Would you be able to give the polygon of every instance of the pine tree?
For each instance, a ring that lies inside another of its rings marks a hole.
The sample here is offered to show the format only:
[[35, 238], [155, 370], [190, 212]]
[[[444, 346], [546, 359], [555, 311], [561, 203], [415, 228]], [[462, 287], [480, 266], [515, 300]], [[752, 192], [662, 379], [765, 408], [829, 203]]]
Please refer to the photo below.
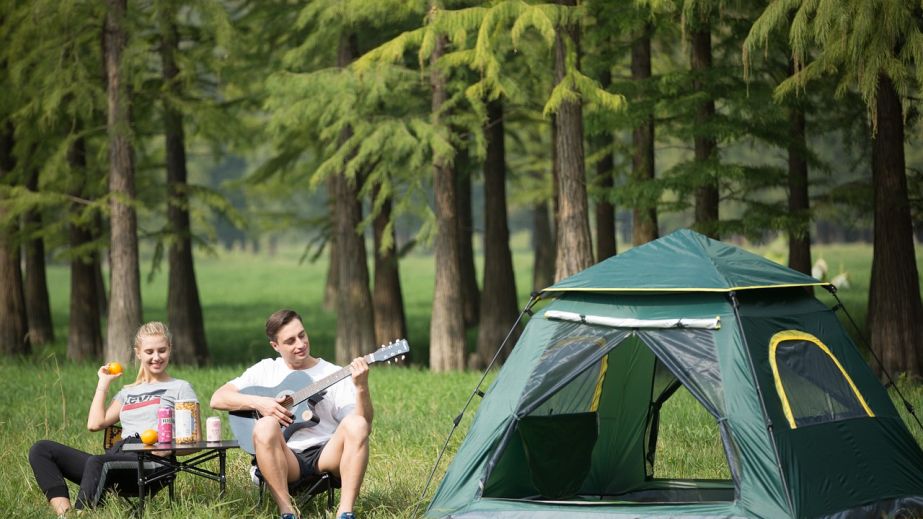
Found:
[[[46, 278], [45, 249], [45, 240], [42, 235], [43, 225], [43, 220], [41, 212], [37, 210], [27, 211], [23, 218], [23, 233], [28, 236], [24, 245], [25, 268], [24, 289], [30, 342], [36, 346], [50, 343], [54, 338], [48, 290]], [[36, 168], [31, 167], [25, 183], [25, 188], [33, 192], [37, 192], [39, 187], [39, 174]]]
[[183, 98], [179, 65], [177, 57], [180, 43], [176, 19], [178, 6], [171, 1], [163, 1], [159, 6], [160, 57], [162, 66], [163, 92], [162, 96], [167, 186], [167, 217], [170, 235], [168, 256], [169, 260], [169, 273], [167, 303], [168, 320], [174, 339], [173, 359], [178, 363], [202, 365], [207, 362], [209, 355], [206, 341], [202, 311], [194, 265], [190, 222], [186, 156], [186, 140], [183, 115], [177, 103]]
[[[632, 135], [633, 152], [631, 178], [640, 185], [651, 185], [656, 176], [655, 155], [655, 124], [653, 111], [648, 108], [641, 121], [633, 130]], [[660, 194], [656, 192], [653, 196], [649, 195], [644, 198], [638, 197], [636, 204], [632, 209], [632, 220], [633, 224], [632, 239], [633, 245], [640, 245], [659, 238], [657, 203]], [[631, 76], [633, 81], [644, 84], [652, 77], [652, 50], [651, 45], [653, 26], [649, 21], [645, 21], [637, 32], [631, 51]]]
[[[29, 340], [28, 327], [20, 261], [20, 251], [16, 236], [18, 228], [17, 220], [3, 222], [7, 210], [7, 195], [0, 191], [0, 282], [5, 287], [0, 294], [0, 351], [7, 355], [26, 354], [31, 353], [31, 344]], [[12, 152], [14, 129], [12, 125], [7, 123], [0, 127], [0, 183], [11, 182], [11, 173], [15, 165]]]
[[[582, 102], [579, 98], [563, 97], [555, 113], [555, 158], [558, 175], [558, 210], [556, 243], [557, 247], [555, 279], [560, 280], [589, 267], [593, 262], [592, 245], [590, 235], [586, 183]], [[568, 69], [580, 70], [580, 24], [563, 22], [556, 27], [554, 55], [554, 76], [556, 89], [566, 85]], [[560, 5], [575, 6], [577, 0], [557, 0]], [[569, 68], [568, 60], [573, 64]]]
[[[362, 183], [362, 174], [350, 179], [343, 173], [335, 176], [335, 192], [334, 209], [338, 267], [336, 360], [340, 364], [345, 364], [364, 354], [364, 350], [375, 344], [375, 327], [367, 266], [364, 234], [357, 231], [362, 220], [362, 209], [358, 186]], [[340, 35], [336, 64], [341, 68], [347, 67], [358, 55], [358, 47], [355, 34], [345, 32]], [[342, 129], [341, 142], [348, 140], [352, 133], [351, 127], [347, 126]]]
[[110, 242], [110, 299], [105, 351], [106, 358], [126, 362], [130, 359], [134, 334], [142, 319], [136, 210], [132, 205], [135, 198], [134, 165], [130, 117], [130, 102], [123, 59], [123, 54], [127, 44], [126, 22], [127, 0], [107, 0], [105, 57], [109, 111], [107, 117], [107, 128], [109, 140]]
[[72, 184], [71, 193], [73, 200], [69, 204], [68, 242], [70, 249], [70, 294], [67, 349], [67, 358], [71, 360], [97, 360], [102, 358], [103, 350], [101, 319], [104, 310], [100, 302], [105, 300], [105, 295], [100, 293], [100, 287], [96, 280], [98, 275], [101, 279], [99, 260], [99, 253], [93, 245], [95, 238], [94, 234], [96, 219], [91, 217], [89, 223], [84, 215], [84, 206], [76, 200], [86, 199], [90, 192], [91, 174], [87, 166], [86, 140], [80, 137], [73, 142], [68, 151], [68, 162]]
[[[437, 224], [434, 257], [436, 267], [433, 306], [430, 330], [430, 369], [438, 372], [463, 369], [465, 365], [465, 341], [462, 294], [457, 216], [456, 172], [449, 158], [444, 153], [433, 156], [433, 186], [435, 197], [435, 211]], [[449, 126], [440, 121], [448, 98], [445, 72], [439, 68], [438, 63], [446, 51], [449, 39], [443, 35], [437, 35], [430, 60], [430, 83], [432, 91], [432, 106], [433, 128], [447, 135]]]
[[904, 151], [906, 103], [911, 103], [910, 96], [920, 88], [923, 71], [919, 64], [921, 33], [919, 12], [905, 2], [886, 0], [852, 0], [834, 5], [805, 1], [775, 2], [770, 4], [754, 23], [745, 46], [750, 51], [765, 45], [775, 27], [787, 28], [796, 71], [777, 88], [778, 95], [790, 95], [806, 88], [810, 82], [832, 74], [837, 82], [837, 93], [841, 95], [855, 87], [865, 102], [872, 124], [873, 155], [872, 174], [874, 189], [874, 249], [868, 319], [872, 346], [882, 358], [884, 369], [890, 372], [905, 372], [913, 376], [923, 375], [923, 303], [918, 289], [919, 277], [915, 260]]
[[484, 128], [486, 144], [486, 155], [484, 163], [484, 215], [485, 221], [484, 244], [484, 293], [488, 295], [482, 301], [480, 326], [478, 332], [477, 353], [483, 368], [489, 363], [506, 336], [510, 334], [504, 351], [500, 352], [499, 361], [504, 361], [519, 337], [520, 328], [512, 329], [518, 313], [512, 255], [510, 250], [507, 211], [506, 180], [507, 175], [503, 104], [500, 99], [487, 102], [487, 118]]
[[383, 199], [381, 210], [374, 219], [373, 227], [374, 259], [373, 306], [375, 314], [375, 340], [377, 344], [383, 345], [400, 338], [407, 338], [407, 327], [398, 264], [398, 252], [394, 244], [396, 240], [392, 216], [392, 201], [390, 197], [381, 196], [381, 186], [376, 186], [372, 196], [374, 200]]

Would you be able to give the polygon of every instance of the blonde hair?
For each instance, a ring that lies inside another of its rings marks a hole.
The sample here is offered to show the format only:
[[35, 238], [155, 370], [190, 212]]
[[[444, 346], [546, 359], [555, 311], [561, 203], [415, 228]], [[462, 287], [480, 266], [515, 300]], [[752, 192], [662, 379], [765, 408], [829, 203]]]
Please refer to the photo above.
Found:
[[[144, 324], [137, 330], [134, 340], [134, 348], [136, 352], [140, 350], [143, 339], [148, 337], [157, 336], [163, 337], [166, 341], [169, 349], [172, 349], [172, 335], [167, 327], [163, 322], [153, 321]], [[139, 371], [136, 379], [131, 385], [135, 385], [146, 381], [144, 374], [144, 367], [143, 364], [139, 366]]]

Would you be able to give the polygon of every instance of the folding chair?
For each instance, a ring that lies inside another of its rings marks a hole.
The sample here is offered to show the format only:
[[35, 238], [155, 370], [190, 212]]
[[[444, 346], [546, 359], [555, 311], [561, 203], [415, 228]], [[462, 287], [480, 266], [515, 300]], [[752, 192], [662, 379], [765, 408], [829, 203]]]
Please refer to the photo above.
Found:
[[[100, 480], [100, 488], [97, 493], [101, 502], [105, 492], [110, 491], [123, 498], [139, 498], [138, 477], [138, 463], [134, 461], [109, 461], [104, 463]], [[165, 487], [168, 487], [170, 500], [174, 499], [174, 487], [175, 473], [165, 473], [163, 477], [146, 486], [145, 491], [146, 497], [152, 497]], [[105, 428], [103, 442], [104, 451], [107, 451], [121, 439], [121, 427], [115, 425]], [[149, 471], [162, 470], [157, 464], [149, 462], [145, 464], [145, 470]]]
[[[290, 490], [294, 498], [298, 501], [300, 501], [299, 506], [303, 506], [312, 500], [316, 496], [325, 492], [327, 497], [326, 504], [326, 509], [329, 510], [334, 507], [334, 490], [339, 487], [339, 483], [333, 475], [327, 472], [322, 472], [315, 477], [307, 480], [297, 487]], [[251, 467], [250, 472], [252, 481], [259, 486], [258, 506], [262, 505], [263, 498], [266, 488], [266, 484], [256, 464], [255, 456], [251, 462]]]

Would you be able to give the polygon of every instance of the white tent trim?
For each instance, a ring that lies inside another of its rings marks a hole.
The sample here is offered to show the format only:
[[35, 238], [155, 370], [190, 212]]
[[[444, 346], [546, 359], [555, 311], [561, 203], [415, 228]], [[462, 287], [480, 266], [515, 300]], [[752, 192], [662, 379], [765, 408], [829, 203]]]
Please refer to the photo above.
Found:
[[638, 329], [643, 328], [664, 329], [679, 328], [716, 330], [720, 329], [720, 315], [713, 318], [698, 318], [648, 319], [619, 318], [579, 314], [572, 312], [549, 310], [544, 313], [545, 318], [618, 328]]

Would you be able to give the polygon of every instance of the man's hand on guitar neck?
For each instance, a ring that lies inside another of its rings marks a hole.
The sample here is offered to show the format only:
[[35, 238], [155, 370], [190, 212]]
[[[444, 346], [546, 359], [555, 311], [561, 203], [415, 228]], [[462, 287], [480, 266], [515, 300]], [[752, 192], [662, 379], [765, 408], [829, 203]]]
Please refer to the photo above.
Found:
[[293, 423], [293, 416], [292, 412], [280, 403], [287, 397], [281, 396], [275, 398], [258, 396], [251, 396], [251, 404], [253, 409], [259, 412], [262, 417], [273, 417], [283, 426], [287, 426]]
[[349, 366], [353, 382], [356, 387], [362, 387], [367, 389], [368, 385], [368, 377], [369, 365], [364, 357], [358, 357], [351, 362]]

